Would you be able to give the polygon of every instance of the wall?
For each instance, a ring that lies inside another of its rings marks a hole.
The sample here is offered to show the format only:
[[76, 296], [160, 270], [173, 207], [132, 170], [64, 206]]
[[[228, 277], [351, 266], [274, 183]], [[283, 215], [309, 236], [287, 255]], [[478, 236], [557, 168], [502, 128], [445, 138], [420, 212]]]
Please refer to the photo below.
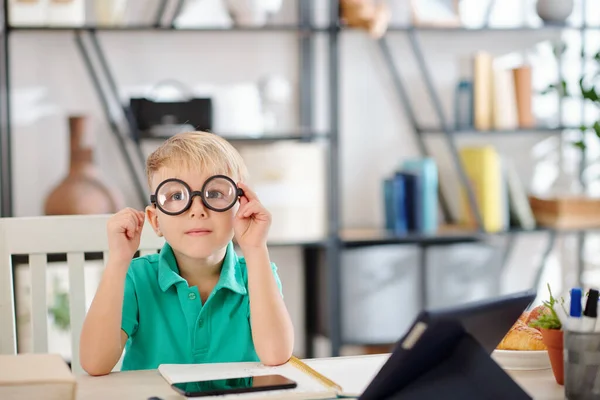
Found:
[[[11, 38], [11, 59], [13, 94], [13, 166], [15, 215], [25, 216], [42, 214], [44, 197], [68, 170], [68, 149], [67, 114], [84, 113], [89, 115], [97, 143], [96, 160], [102, 174], [124, 193], [128, 206], [140, 207], [115, 140], [111, 136], [99, 103], [70, 33], [33, 33], [15, 32]], [[341, 170], [341, 213], [344, 227], [377, 227], [383, 224], [380, 180], [404, 158], [418, 154], [410, 126], [392, 86], [390, 77], [375, 43], [362, 32], [350, 31], [342, 34], [340, 42]], [[267, 74], [282, 74], [297, 84], [298, 68], [297, 42], [293, 33], [219, 34], [168, 33], [103, 33], [99, 35], [124, 96], [163, 79], [173, 78], [197, 86], [254, 81]], [[528, 49], [543, 38], [557, 36], [550, 31], [467, 34], [422, 33], [421, 40], [435, 85], [439, 88], [446, 114], [450, 117], [454, 83], [458, 72], [458, 55], [469, 56], [473, 51], [484, 48], [500, 54]], [[395, 59], [401, 69], [420, 121], [430, 126], [437, 122], [404, 33], [391, 33], [390, 39]], [[528, 285], [523, 276], [533, 277], [546, 237], [540, 233], [520, 236], [507, 268], [504, 289], [510, 291]], [[300, 335], [302, 319], [301, 264], [298, 249], [275, 249], [272, 258], [279, 264], [288, 302]], [[510, 137], [460, 138], [461, 143], [490, 142], [514, 157], [524, 182], [530, 182], [534, 167], [530, 162], [531, 147], [542, 138], [535, 135], [514, 135]], [[427, 139], [440, 163], [442, 184], [449, 189], [448, 197], [456, 207], [456, 177], [452, 170], [446, 145], [439, 137]], [[318, 126], [326, 126], [327, 113], [324, 87], [320, 84], [315, 105]], [[282, 21], [289, 21], [294, 11], [293, 4], [286, 4], [286, 8], [278, 18]], [[291, 112], [285, 121], [288, 126], [296, 125], [296, 116]], [[318, 70], [319, 82], [325, 83], [324, 70]], [[321, 38], [318, 48], [322, 51], [326, 44]], [[302, 339], [299, 335], [297, 342], [300, 350]], [[327, 60], [322, 52], [319, 60]]]

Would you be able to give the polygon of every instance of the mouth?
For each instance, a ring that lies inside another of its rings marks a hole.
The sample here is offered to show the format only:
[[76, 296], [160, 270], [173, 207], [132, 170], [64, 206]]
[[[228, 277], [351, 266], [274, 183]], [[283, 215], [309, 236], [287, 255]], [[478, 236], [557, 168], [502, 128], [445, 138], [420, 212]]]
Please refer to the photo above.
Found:
[[195, 229], [191, 229], [185, 232], [186, 235], [193, 236], [204, 236], [209, 234], [213, 232], [212, 231], [208, 229], [201, 228], [197, 228]]

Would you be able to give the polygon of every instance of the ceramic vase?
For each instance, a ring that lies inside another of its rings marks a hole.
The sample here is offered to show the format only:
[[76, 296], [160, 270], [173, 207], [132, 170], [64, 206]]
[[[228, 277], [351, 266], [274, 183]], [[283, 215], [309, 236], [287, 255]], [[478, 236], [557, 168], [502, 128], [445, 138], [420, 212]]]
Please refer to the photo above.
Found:
[[270, 16], [278, 12], [281, 6], [281, 0], [226, 0], [225, 3], [230, 14], [236, 25], [241, 26], [264, 26]]
[[536, 6], [536, 11], [540, 18], [546, 23], [564, 23], [567, 18], [569, 17], [573, 10], [574, 4], [574, 0], [538, 0]]
[[87, 116], [70, 116], [69, 120], [70, 146], [70, 166], [68, 174], [50, 193], [46, 199], [44, 210], [46, 215], [102, 214], [116, 213], [123, 206], [121, 196], [104, 182], [98, 170], [93, 161], [93, 147], [89, 144], [91, 135], [87, 127]]

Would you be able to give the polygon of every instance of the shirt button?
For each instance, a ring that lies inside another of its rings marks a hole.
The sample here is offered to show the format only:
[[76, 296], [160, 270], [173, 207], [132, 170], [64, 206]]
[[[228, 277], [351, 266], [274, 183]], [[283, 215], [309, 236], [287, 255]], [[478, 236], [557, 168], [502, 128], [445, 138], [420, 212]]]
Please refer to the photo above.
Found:
[[188, 297], [191, 300], [195, 300], [196, 298], [196, 297], [195, 293], [190, 293], [189, 292]]
[[202, 327], [204, 322], [203, 319], [200, 319], [199, 322], [199, 327]]

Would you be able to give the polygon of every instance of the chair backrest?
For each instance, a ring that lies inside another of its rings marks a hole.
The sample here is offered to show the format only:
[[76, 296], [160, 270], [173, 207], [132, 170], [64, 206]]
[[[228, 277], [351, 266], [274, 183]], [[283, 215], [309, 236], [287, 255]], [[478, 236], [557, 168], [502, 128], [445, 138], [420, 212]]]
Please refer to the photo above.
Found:
[[[108, 257], [108, 245], [106, 225], [110, 215], [75, 215], [71, 216], [55, 216], [0, 218], [0, 354], [17, 354], [17, 345], [14, 282], [14, 270], [11, 259], [15, 255], [28, 255], [31, 280], [31, 303], [32, 351], [36, 353], [48, 353], [48, 335], [46, 290], [47, 280], [48, 254], [66, 254], [68, 269], [72, 361], [71, 366], [74, 373], [81, 373], [82, 369], [79, 362], [79, 338], [86, 312], [84, 276], [84, 255], [91, 253], [102, 253], [105, 261]], [[139, 250], [141, 255], [156, 252], [164, 245], [164, 239], [157, 236], [147, 221], [143, 229]]]

